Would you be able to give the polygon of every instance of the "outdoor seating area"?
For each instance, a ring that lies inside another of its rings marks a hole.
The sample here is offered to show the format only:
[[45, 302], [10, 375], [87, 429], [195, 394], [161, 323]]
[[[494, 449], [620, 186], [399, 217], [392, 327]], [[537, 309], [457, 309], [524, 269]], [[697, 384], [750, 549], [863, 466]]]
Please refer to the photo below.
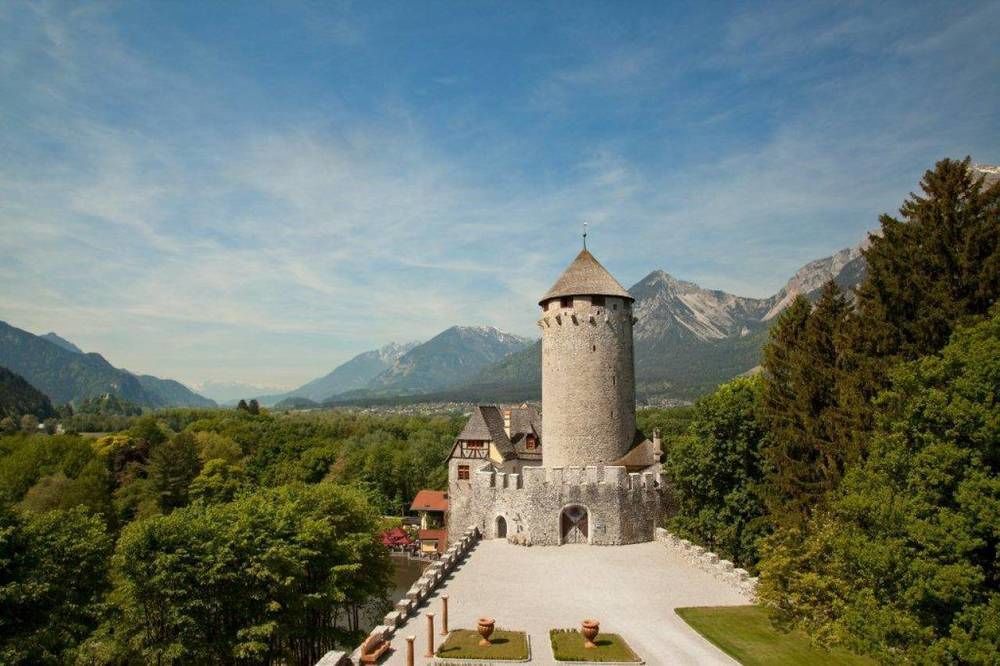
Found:
[[446, 543], [446, 530], [434, 530], [414, 529], [412, 534], [402, 527], [396, 527], [383, 532], [380, 536], [381, 543], [392, 553], [399, 555], [405, 555], [411, 559], [417, 559], [427, 561], [432, 561], [440, 558], [442, 546]]

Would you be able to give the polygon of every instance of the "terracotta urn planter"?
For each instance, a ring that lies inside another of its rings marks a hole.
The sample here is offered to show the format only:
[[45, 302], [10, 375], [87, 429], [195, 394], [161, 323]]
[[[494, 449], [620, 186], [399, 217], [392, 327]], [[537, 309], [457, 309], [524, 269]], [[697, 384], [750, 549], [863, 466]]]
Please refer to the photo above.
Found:
[[585, 639], [585, 648], [593, 648], [597, 647], [594, 641], [599, 632], [599, 621], [591, 619], [582, 620], [581, 627], [581, 633]]
[[487, 617], [478, 618], [478, 624], [477, 626], [478, 632], [482, 638], [479, 643], [480, 646], [487, 646], [491, 645], [489, 638], [494, 631], [495, 625], [495, 619]]

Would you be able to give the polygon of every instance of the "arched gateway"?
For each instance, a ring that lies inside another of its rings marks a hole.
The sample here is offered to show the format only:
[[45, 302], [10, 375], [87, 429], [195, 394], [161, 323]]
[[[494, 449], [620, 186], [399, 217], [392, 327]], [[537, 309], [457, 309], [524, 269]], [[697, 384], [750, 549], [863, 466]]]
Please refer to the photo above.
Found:
[[502, 516], [497, 516], [496, 521], [496, 538], [506, 538], [507, 534], [507, 526], [506, 519]]
[[561, 536], [561, 543], [565, 544], [584, 543], [588, 543], [589, 539], [588, 511], [586, 507], [575, 505], [564, 508], [560, 516]]

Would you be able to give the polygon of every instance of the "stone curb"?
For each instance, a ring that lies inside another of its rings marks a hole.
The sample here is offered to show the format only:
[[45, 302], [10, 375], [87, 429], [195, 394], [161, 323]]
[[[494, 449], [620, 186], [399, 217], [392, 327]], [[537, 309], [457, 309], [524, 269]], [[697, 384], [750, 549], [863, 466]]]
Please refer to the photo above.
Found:
[[685, 539], [681, 539], [664, 528], [656, 528], [655, 539], [668, 547], [699, 568], [731, 586], [751, 603], [755, 603], [758, 577], [751, 577], [745, 569], [735, 567], [734, 563], [728, 560], [721, 559], [716, 553], [712, 552]]

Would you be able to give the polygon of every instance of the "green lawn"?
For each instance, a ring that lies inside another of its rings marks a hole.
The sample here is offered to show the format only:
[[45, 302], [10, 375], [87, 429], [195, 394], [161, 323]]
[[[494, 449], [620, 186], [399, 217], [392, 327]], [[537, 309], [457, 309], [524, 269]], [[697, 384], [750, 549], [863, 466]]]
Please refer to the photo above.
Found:
[[584, 647], [584, 638], [577, 630], [550, 630], [550, 639], [556, 660], [574, 662], [586, 661], [591, 662], [639, 662], [638, 658], [625, 641], [617, 634], [600, 632], [594, 642], [597, 647], [588, 649]]
[[483, 647], [479, 646], [480, 637], [477, 631], [459, 629], [450, 632], [445, 642], [441, 644], [436, 653], [438, 657], [449, 658], [500, 659], [526, 659], [530, 656], [525, 632], [496, 629], [490, 638], [492, 645]]
[[704, 607], [678, 608], [675, 612], [691, 626], [711, 642], [745, 666], [792, 666], [822, 664], [834, 666], [872, 666], [877, 662], [843, 650], [827, 651], [811, 645], [807, 637], [800, 632], [783, 633], [772, 626], [765, 609], [758, 606], [736, 606], [732, 607]]

